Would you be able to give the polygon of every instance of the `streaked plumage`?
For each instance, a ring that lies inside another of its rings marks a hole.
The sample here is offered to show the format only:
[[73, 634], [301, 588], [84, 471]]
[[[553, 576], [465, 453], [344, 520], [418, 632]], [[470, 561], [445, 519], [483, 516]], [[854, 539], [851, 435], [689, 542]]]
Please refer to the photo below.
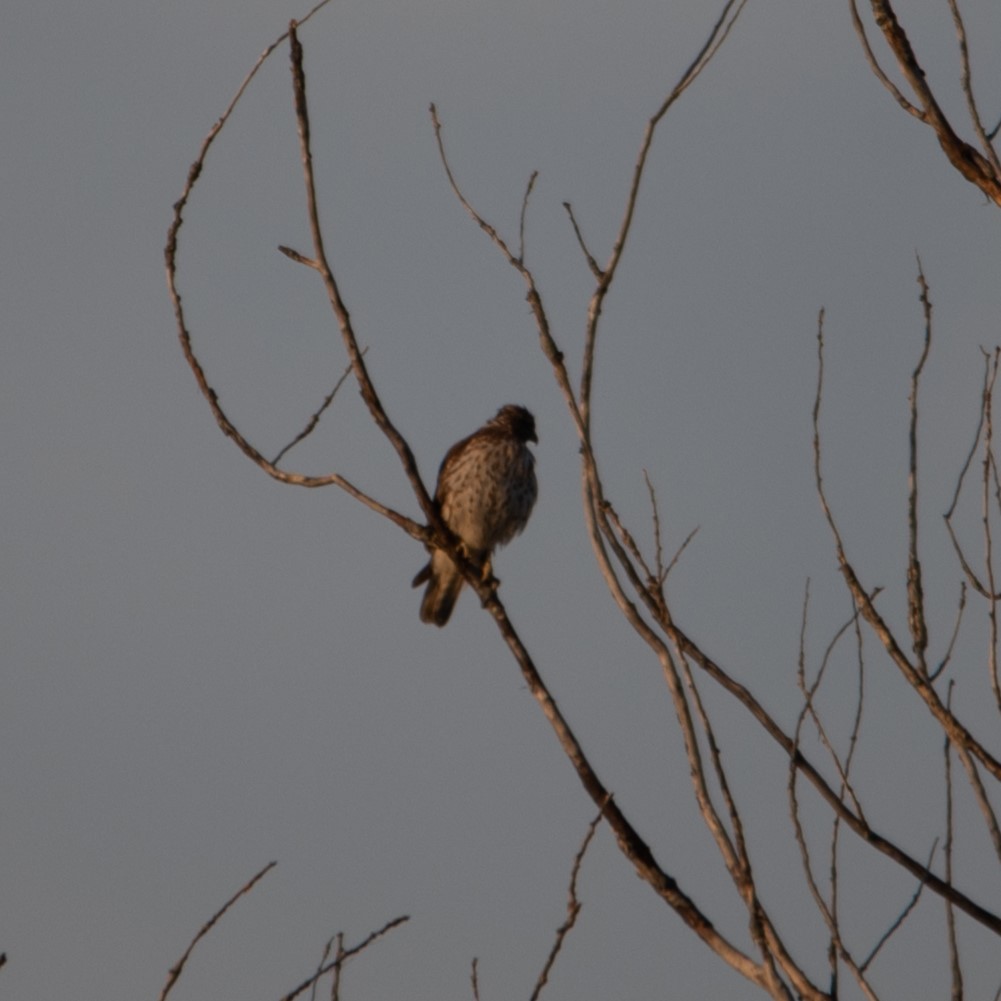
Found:
[[[489, 572], [489, 560], [494, 547], [508, 542], [525, 527], [537, 496], [534, 457], [526, 443], [538, 441], [533, 415], [522, 406], [506, 405], [479, 430], [451, 447], [439, 468], [435, 500], [443, 521], [461, 541], [466, 552], [473, 561], [483, 563], [485, 572]], [[428, 582], [419, 613], [422, 621], [444, 626], [449, 619], [463, 584], [462, 575], [446, 552], [435, 549], [429, 562], [414, 578], [413, 587]]]

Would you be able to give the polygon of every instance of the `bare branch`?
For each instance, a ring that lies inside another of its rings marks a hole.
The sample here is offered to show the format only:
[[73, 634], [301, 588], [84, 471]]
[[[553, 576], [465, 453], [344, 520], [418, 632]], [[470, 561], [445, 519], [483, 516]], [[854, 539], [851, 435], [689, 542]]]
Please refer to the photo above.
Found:
[[[974, 105], [972, 115], [975, 130], [991, 154], [989, 158], [961, 139], [943, 112], [929, 84], [925, 73], [889, 0], [871, 0], [872, 13], [876, 24], [894, 55], [899, 69], [915, 96], [919, 112], [891, 85], [874, 58], [862, 31], [854, 0], [850, 0], [856, 27], [870, 64], [879, 79], [894, 95], [899, 104], [933, 129], [940, 145], [948, 160], [961, 175], [974, 184], [994, 203], [1001, 206], [1001, 171]], [[965, 85], [968, 102], [972, 102], [972, 85]]]
[[[800, 689], [804, 696], [804, 704], [799, 716], [796, 731], [796, 744], [800, 743], [799, 733], [806, 718], [811, 718], [822, 746], [826, 749], [838, 774], [841, 785], [839, 797], [848, 795], [858, 816], [865, 819], [861, 803], [850, 780], [851, 762], [855, 752], [860, 731], [864, 701], [864, 659], [862, 653], [862, 638], [859, 626], [859, 613], [856, 609], [851, 618], [840, 627], [829, 642], [823, 656], [814, 681], [808, 685], [806, 680], [805, 655], [802, 636], [797, 678]], [[850, 733], [848, 750], [843, 759], [837, 752], [815, 707], [815, 699], [825, 676], [836, 646], [849, 629], [854, 627], [856, 640], [858, 676], [856, 708]], [[809, 591], [808, 587], [804, 599], [803, 623], [805, 627]]]
[[[816, 487], [823, 511], [833, 535], [840, 567], [856, 606], [873, 630], [910, 687], [922, 700], [952, 744], [964, 768], [990, 834], [996, 852], [1001, 859], [1001, 829], [977, 769], [982, 766], [997, 780], [1001, 780], [1001, 764], [968, 730], [943, 703], [927, 675], [919, 671], [906, 657], [885, 621], [877, 610], [871, 596], [865, 592], [852, 565], [847, 559], [842, 538], [826, 498], [822, 480], [819, 420], [823, 381], [823, 311], [818, 326], [818, 382], [813, 415], [814, 425], [814, 458]], [[936, 892], [944, 892], [969, 914], [980, 913], [978, 920], [1001, 932], [998, 918], [974, 905], [973, 910], [956, 900], [954, 888], [929, 873], [925, 879]], [[918, 875], [922, 874], [919, 866], [909, 863], [905, 866]]]
[[614, 527], [621, 541], [643, 572], [647, 580], [656, 582], [658, 578], [649, 567], [641, 553], [631, 533], [626, 529], [610, 501], [605, 500], [604, 505], [604, 510], [610, 522]]
[[828, 960], [831, 976], [830, 998], [839, 998], [838, 983], [838, 959], [845, 963], [868, 1001], [877, 1001], [876, 996], [863, 971], [855, 960], [843, 939], [837, 914], [837, 887], [838, 883], [836, 857], [837, 833], [840, 827], [840, 819], [836, 816], [832, 825], [832, 843], [830, 877], [832, 899], [830, 905], [825, 900], [815, 877], [808, 844], [800, 816], [801, 811], [796, 788], [797, 770], [791, 761], [787, 788], [790, 802], [790, 814], [805, 876], [812, 898], [828, 929], [830, 940], [828, 951]]
[[853, 566], [847, 558], [843, 539], [826, 498], [821, 470], [819, 419], [823, 378], [823, 311], [818, 326], [818, 385], [814, 409], [814, 459], [816, 487], [823, 511], [833, 536], [841, 572], [856, 605], [911, 688], [922, 700], [931, 714], [946, 733], [957, 749], [962, 751], [961, 760], [965, 757], [978, 762], [1001, 782], [1001, 764], [945, 706], [926, 675], [911, 663], [860, 581]]
[[[946, 794], [946, 835], [944, 847], [945, 865], [945, 877], [950, 883], [953, 879], [953, 851], [954, 821], [953, 788], [951, 765], [951, 748], [947, 738], [943, 743], [943, 748]], [[952, 1001], [962, 1001], [963, 993], [963, 979], [959, 955], [954, 908], [950, 902], [945, 902], [952, 985], [951, 993]], [[947, 704], [951, 706], [951, 697], [954, 683], [950, 681]]]
[[925, 323], [925, 334], [923, 348], [917, 365], [912, 375], [910, 401], [908, 508], [908, 619], [918, 670], [927, 675], [928, 671], [925, 656], [928, 640], [921, 569], [918, 553], [918, 519], [917, 514], [918, 498], [917, 462], [918, 395], [919, 381], [930, 351], [932, 330], [932, 309], [927, 282], [918, 257], [918, 278]]
[[948, 0], [957, 36], [961, 62], [961, 84], [971, 122], [980, 141], [983, 153], [991, 163], [996, 173], [1001, 174], [1001, 163], [991, 141], [993, 137], [988, 135], [983, 124], [973, 92], [972, 79], [972, 70], [969, 55], [965, 25], [960, 10], [958, 0]]
[[863, 48], [868, 63], [873, 73], [890, 93], [901, 108], [918, 119], [924, 121], [924, 114], [906, 99], [906, 98], [883, 71], [872, 49], [862, 20], [857, 7], [856, 0], [848, 0], [854, 29]]
[[604, 273], [589, 250], [585, 242], [580, 228], [576, 219], [570, 202], [564, 202], [563, 206], [568, 215], [576, 238], [579, 246], [587, 262], [589, 269], [598, 282], [603, 281]]
[[[658, 587], [662, 586], [666, 578], [667, 572], [664, 568], [661, 526], [656, 493], [647, 470], [644, 469], [644, 479], [647, 487], [650, 500], [654, 535], [655, 551], [656, 581]], [[687, 538], [682, 548], [687, 544]]]
[[[815, 876], [809, 847], [801, 818], [801, 809], [797, 789], [798, 771], [795, 758], [799, 752], [803, 726], [809, 712], [828, 747], [842, 776], [841, 796], [847, 791], [854, 798], [848, 779], [851, 751], [844, 767], [826, 739], [812, 701], [837, 642], [858, 618], [858, 613], [835, 633], [826, 650], [815, 682], [809, 687], [806, 682], [806, 637], [810, 596], [809, 580], [805, 586], [801, 621], [797, 675], [799, 687], [806, 697], [794, 733], [795, 754], [790, 756], [787, 790], [791, 818], [805, 878], [813, 900], [828, 929], [829, 936], [828, 957], [831, 979], [829, 993], [832, 998], [838, 998], [839, 959], [846, 964], [863, 993], [871, 1001], [876, 1001], [875, 995], [845, 942], [841, 932], [838, 901], [838, 849], [842, 815], [836, 813], [832, 819], [829, 869], [830, 901], [826, 901]], [[853, 733], [855, 738], [860, 717], [862, 695], [860, 686], [859, 701]], [[856, 798], [855, 805], [861, 817], [861, 809]]]
[[616, 837], [620, 850], [633, 865], [639, 875], [685, 922], [711, 949], [733, 968], [755, 983], [763, 986], [765, 979], [763, 972], [744, 954], [721, 935], [694, 901], [682, 891], [676, 880], [657, 863], [649, 847], [625, 816], [598, 777], [572, 730], [543, 681], [531, 657], [511, 623], [495, 591], [484, 592], [484, 586], [474, 582], [487, 610], [492, 614], [505, 641], [519, 665], [530, 692], [539, 704], [554, 730], [565, 753], [574, 767], [583, 786], [602, 813]]
[[649, 154], [658, 125], [672, 107], [712, 60], [728, 36], [744, 7], [746, 0], [727, 0], [701, 49], [646, 125], [633, 171], [624, 214], [607, 263], [600, 271], [600, 277], [589, 304], [584, 353], [579, 394], [580, 411], [586, 427], [590, 422], [591, 392], [598, 325], [605, 298], [615, 277], [632, 226], [640, 188]]
[[[173, 304], [179, 339], [184, 356], [196, 379], [199, 389], [209, 405], [219, 427], [227, 437], [231, 438], [241, 451], [271, 477], [283, 483], [312, 488], [335, 485], [376, 512], [387, 518], [414, 538], [426, 542], [431, 534], [425, 527], [378, 502], [341, 475], [334, 473], [323, 476], [307, 476], [280, 469], [245, 438], [223, 409], [216, 391], [209, 382], [194, 349], [177, 284], [177, 260], [179, 249], [179, 233], [184, 221], [184, 212], [194, 187], [201, 173], [209, 150], [234, 111], [235, 107], [259, 69], [281, 42], [290, 37], [291, 32], [286, 32], [265, 49], [255, 65], [241, 84], [226, 110], [213, 126], [203, 141], [197, 157], [190, 169], [181, 197], [176, 202], [164, 252], [169, 293]], [[330, 0], [322, 0], [298, 23], [304, 23]]]
[[682, 657], [681, 662], [685, 682], [707, 743], [717, 784], [725, 805], [733, 834], [731, 840], [726, 834], [720, 817], [708, 798], [700, 795], [700, 782], [695, 784], [700, 808], [704, 820], [717, 842], [717, 846], [748, 912], [751, 934], [761, 956], [769, 991], [775, 998], [789, 995], [786, 986], [782, 983], [776, 964], [777, 958], [785, 971], [795, 970], [800, 980], [806, 977], [796, 968], [759, 897], [745, 840], [743, 822], [730, 788], [716, 737], [687, 660]]
[[529, 200], [538, 176], [538, 170], [533, 170], [528, 181], [522, 203], [519, 224], [519, 259], [524, 263], [525, 255], [525, 222]]
[[[338, 945], [338, 950], [337, 955], [339, 955], [343, 945], [343, 933], [339, 932], [326, 942], [318, 965], [318, 969], [322, 968], [326, 963], [336, 941]], [[337, 997], [339, 992], [339, 985], [340, 965], [334, 971], [332, 990], [332, 1001], [337, 1001]], [[310, 993], [310, 1001], [316, 1001], [316, 994], [318, 981], [314, 981]]]
[[989, 590], [979, 579], [970, 565], [960, 544], [952, 524], [952, 519], [958, 505], [965, 478], [971, 466], [985, 428], [989, 403], [992, 398], [1001, 359], [1001, 348], [997, 348], [991, 353], [984, 351], [985, 370], [981, 398], [981, 405], [976, 433], [970, 450], [958, 476], [951, 504], [944, 516], [946, 527], [964, 573], [973, 589], [991, 602], [1001, 600], [1001, 595]]
[[957, 609], [956, 621], [946, 651], [938, 665], [928, 678], [933, 681], [939, 677], [951, 660], [952, 655], [959, 633], [966, 604], [966, 582], [960, 581], [960, 596]]
[[668, 564], [664, 571], [664, 578], [665, 580], [675, 566], [676, 566], [685, 550], [700, 530], [700, 526], [697, 526], [690, 531], [677, 550]]
[[[352, 368], [349, 364], [321, 405], [311, 416], [303, 430], [277, 453], [272, 462], [276, 466], [289, 451], [311, 434], [318, 424], [320, 418], [326, 409], [330, 406], [339, 390], [352, 373]], [[369, 350], [365, 348], [362, 352], [362, 356]]]
[[551, 365], [558, 384], [580, 437], [584, 439], [583, 422], [565, 364], [563, 355], [551, 333], [548, 319], [534, 275], [521, 257], [516, 257], [494, 227], [479, 214], [468, 200], [458, 184], [445, 150], [442, 125], [435, 104], [430, 104], [430, 115], [441, 162], [451, 189], [465, 211], [487, 235], [509, 263], [521, 276], [527, 287], [527, 298], [535, 320], [542, 350]]
[[290, 56], [295, 108], [307, 201], [307, 214], [313, 242], [315, 266], [322, 278], [363, 398], [374, 421], [396, 451], [406, 476], [426, 518], [437, 529], [443, 529], [438, 513], [418, 471], [415, 459], [409, 446], [388, 416], [374, 387], [357, 340], [349, 314], [326, 256], [320, 224], [310, 138], [310, 128], [302, 47], [298, 38], [296, 23], [292, 22], [289, 29]]
[[577, 896], [577, 882], [583, 859], [603, 815], [600, 811], [591, 822], [573, 862], [568, 892], [568, 898], [565, 922], [557, 929], [556, 938], [530, 997], [530, 1001], [537, 1001], [548, 980], [549, 975], [560, 951], [566, 936], [574, 926], [582, 906]]
[[[926, 881], [921, 880], [908, 903], [887, 930], [880, 938], [869, 954], [861, 965], [862, 970], [867, 970], [885, 944], [889, 941], [893, 934], [899, 929], [916, 906], [926, 885]], [[938, 844], [937, 838], [933, 843], [925, 868], [928, 872]]]
[[472, 961], [471, 980], [474, 1001], [480, 1001], [478, 977], [478, 959], [474, 957]]
[[176, 964], [171, 968], [166, 982], [159, 996], [159, 1001], [164, 1001], [180, 977], [187, 962], [195, 947], [211, 930], [214, 926], [242, 896], [250, 892], [257, 883], [272, 869], [276, 866], [278, 862], [272, 861], [265, 866], [246, 883], [202, 926]]
[[348, 959], [361, 953], [377, 940], [395, 928], [408, 921], [410, 916], [403, 915], [389, 921], [379, 929], [370, 933], [366, 938], [356, 945], [347, 949], [339, 948], [336, 958], [322, 966], [310, 977], [284, 996], [280, 1001], [291, 1001], [306, 990], [311, 989], [316, 982], [328, 973], [340, 968]]
[[[994, 464], [993, 443], [993, 379], [990, 384], [990, 390], [985, 397], [983, 421], [984, 437], [984, 456], [982, 466], [982, 517], [984, 544], [984, 556], [987, 594], [993, 595], [997, 592], [993, 562], [993, 549], [991, 523], [991, 475]], [[988, 655], [990, 682], [997, 706], [1001, 711], [1001, 685], [998, 672], [998, 602], [992, 599], [988, 602], [989, 646]]]

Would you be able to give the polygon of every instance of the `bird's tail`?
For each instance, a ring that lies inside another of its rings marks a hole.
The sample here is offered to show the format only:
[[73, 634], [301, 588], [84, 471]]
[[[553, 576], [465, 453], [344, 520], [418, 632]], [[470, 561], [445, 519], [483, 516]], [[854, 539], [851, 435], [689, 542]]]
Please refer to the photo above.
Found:
[[463, 579], [458, 569], [445, 552], [436, 549], [428, 563], [414, 578], [412, 586], [417, 587], [426, 581], [427, 585], [420, 609], [420, 617], [422, 621], [442, 627], [448, 622], [463, 584]]

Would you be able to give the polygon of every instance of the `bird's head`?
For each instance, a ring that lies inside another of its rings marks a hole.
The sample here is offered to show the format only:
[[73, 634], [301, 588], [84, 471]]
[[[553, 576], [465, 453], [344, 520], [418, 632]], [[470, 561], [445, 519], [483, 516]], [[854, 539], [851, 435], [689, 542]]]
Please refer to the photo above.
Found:
[[525, 442], [531, 441], [538, 443], [535, 420], [530, 411], [519, 405], [508, 404], [501, 408], [489, 424], [503, 429], [518, 441]]

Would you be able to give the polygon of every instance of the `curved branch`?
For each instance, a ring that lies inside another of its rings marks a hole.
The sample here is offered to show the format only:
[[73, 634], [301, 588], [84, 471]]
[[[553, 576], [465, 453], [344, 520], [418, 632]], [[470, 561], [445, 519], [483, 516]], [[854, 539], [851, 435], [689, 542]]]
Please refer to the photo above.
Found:
[[[339, 474], [333, 473], [322, 476], [309, 476], [281, 469], [252, 445], [238, 429], [223, 409], [216, 391], [209, 382], [194, 349], [177, 282], [177, 262], [179, 250], [179, 234], [185, 218], [184, 213], [193, 190], [202, 172], [209, 150], [223, 129], [249, 85], [263, 64], [279, 45], [294, 32], [294, 21], [290, 31], [282, 34], [264, 50], [251, 70], [241, 83], [230, 103], [203, 140], [197, 156], [190, 168], [181, 196], [175, 204], [164, 251], [168, 289], [174, 310], [180, 344], [185, 358], [194, 375], [200, 391], [208, 403], [219, 427], [249, 459], [275, 480], [292, 485], [313, 488], [335, 485], [377, 513], [387, 518], [415, 539], [425, 542], [432, 536], [427, 528], [376, 500]], [[330, 1], [321, 0], [298, 23], [304, 23]]]
[[895, 58], [899, 69], [915, 96], [918, 109], [909, 103], [890, 82], [878, 65], [865, 37], [854, 1], [850, 0], [855, 26], [873, 71], [902, 107], [932, 128], [947, 159], [962, 176], [975, 185], [996, 205], [1001, 206], [1001, 165], [982, 124], [973, 99], [968, 57], [965, 46], [965, 31], [955, 3], [950, 1], [957, 28], [963, 65], [963, 89], [976, 133], [987, 151], [988, 157], [960, 138], [944, 113], [927, 81], [926, 74], [894, 9], [890, 0], [871, 0], [873, 18]]

